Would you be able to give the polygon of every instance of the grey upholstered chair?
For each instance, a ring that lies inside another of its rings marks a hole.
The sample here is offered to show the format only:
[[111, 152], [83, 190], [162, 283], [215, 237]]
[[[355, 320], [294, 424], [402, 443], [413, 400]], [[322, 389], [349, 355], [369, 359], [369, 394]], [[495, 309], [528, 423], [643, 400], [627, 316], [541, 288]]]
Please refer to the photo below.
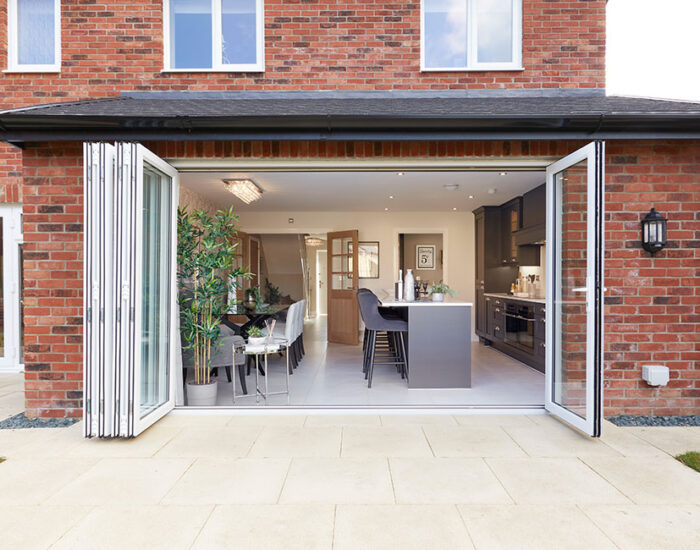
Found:
[[[379, 312], [379, 302], [377, 296], [372, 292], [366, 289], [361, 289], [357, 294], [357, 298], [361, 315], [367, 332], [367, 341], [364, 354], [363, 369], [369, 386], [371, 388], [374, 364], [387, 364], [396, 366], [400, 371], [402, 378], [408, 377], [408, 368], [406, 348], [404, 337], [408, 330], [408, 323], [403, 320], [385, 318]], [[381, 332], [387, 335], [387, 346], [378, 346], [378, 336]], [[384, 359], [379, 362], [377, 358]]]

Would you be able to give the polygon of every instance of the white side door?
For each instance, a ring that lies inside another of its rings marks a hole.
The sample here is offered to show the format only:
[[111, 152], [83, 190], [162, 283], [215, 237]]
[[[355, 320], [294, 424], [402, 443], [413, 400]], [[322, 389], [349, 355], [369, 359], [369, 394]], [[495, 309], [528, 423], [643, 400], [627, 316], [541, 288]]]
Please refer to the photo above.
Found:
[[603, 354], [603, 262], [604, 240], [604, 142], [593, 142], [547, 167], [547, 258], [545, 406], [548, 411], [590, 436], [597, 437], [601, 435]]
[[177, 330], [175, 321], [176, 307], [176, 214], [178, 202], [178, 172], [138, 143], [85, 143], [85, 325], [84, 412], [86, 437], [134, 437], [174, 408], [175, 384], [174, 376]]
[[19, 372], [23, 369], [22, 338], [21, 295], [21, 261], [20, 248], [22, 240], [21, 219], [22, 209], [20, 205], [8, 205], [0, 205], [0, 345], [0, 372]]

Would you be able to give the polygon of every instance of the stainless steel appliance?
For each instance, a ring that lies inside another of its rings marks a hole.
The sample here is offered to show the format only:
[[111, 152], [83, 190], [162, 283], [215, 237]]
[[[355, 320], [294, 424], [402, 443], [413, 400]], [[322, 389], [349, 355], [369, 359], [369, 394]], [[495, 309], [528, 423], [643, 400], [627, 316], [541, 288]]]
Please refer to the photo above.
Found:
[[532, 353], [535, 345], [534, 338], [535, 316], [534, 306], [530, 305], [513, 303], [507, 303], [505, 313], [505, 332], [504, 341], [513, 346]]

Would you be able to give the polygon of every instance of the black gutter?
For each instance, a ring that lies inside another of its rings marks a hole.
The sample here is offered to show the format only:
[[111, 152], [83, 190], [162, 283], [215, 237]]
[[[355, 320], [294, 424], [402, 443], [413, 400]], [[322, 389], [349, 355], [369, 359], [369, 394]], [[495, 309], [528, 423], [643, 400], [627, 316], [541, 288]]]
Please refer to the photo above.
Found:
[[606, 115], [596, 112], [583, 115], [555, 116], [550, 115], [442, 117], [428, 116], [371, 116], [365, 117], [316, 115], [279, 117], [261, 116], [225, 117], [156, 117], [33, 115], [19, 112], [0, 116], [0, 140], [14, 143], [32, 141], [142, 140], [156, 141], [207, 140], [356, 140], [364, 141], [419, 140], [505, 140], [599, 139], [700, 139], [700, 116], [661, 113], [642, 116]]

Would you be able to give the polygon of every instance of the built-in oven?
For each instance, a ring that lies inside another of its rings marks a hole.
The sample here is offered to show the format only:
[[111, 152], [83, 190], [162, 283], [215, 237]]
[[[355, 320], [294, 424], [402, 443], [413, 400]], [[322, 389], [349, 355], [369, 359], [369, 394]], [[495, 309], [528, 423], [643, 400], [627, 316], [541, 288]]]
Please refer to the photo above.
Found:
[[512, 303], [507, 303], [505, 311], [505, 332], [504, 341], [513, 346], [534, 354], [535, 344], [534, 336], [535, 324], [535, 308], [531, 305]]

